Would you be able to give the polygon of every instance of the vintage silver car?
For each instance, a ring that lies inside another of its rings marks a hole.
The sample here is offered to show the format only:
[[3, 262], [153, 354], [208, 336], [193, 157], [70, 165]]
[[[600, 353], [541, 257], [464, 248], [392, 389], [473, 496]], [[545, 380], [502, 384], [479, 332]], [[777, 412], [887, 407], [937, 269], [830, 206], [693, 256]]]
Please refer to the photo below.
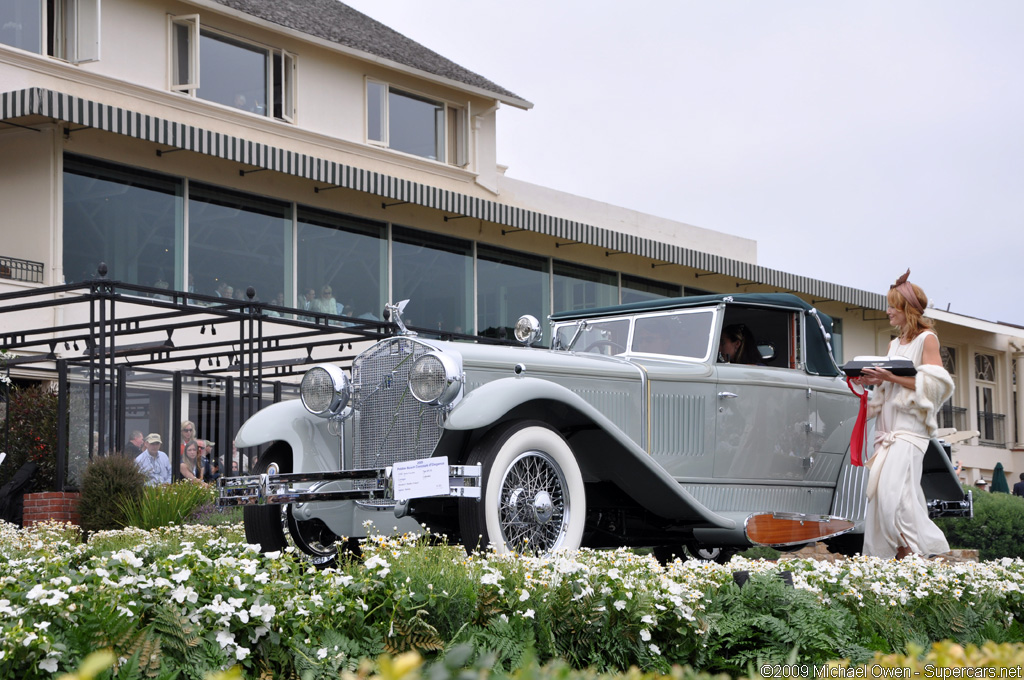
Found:
[[[821, 538], [846, 551], [859, 550], [865, 506], [865, 470], [850, 464], [849, 441], [859, 402], [849, 389], [830, 349], [831, 319], [789, 294], [736, 294], [666, 299], [552, 315], [550, 348], [531, 347], [543, 336], [537, 319], [524, 315], [514, 330], [521, 347], [422, 338], [404, 328], [398, 304], [387, 307], [396, 334], [369, 347], [353, 361], [350, 374], [334, 364], [317, 365], [304, 373], [300, 400], [277, 403], [257, 413], [238, 431], [238, 447], [264, 447], [254, 475], [221, 480], [221, 503], [245, 505], [246, 537], [269, 551], [294, 543], [315, 562], [332, 561], [343, 540], [365, 536], [367, 519], [384, 530], [426, 527], [474, 549], [546, 551], [583, 546], [646, 546], [661, 554], [720, 556], [759, 543], [793, 548]], [[933, 439], [922, 482], [934, 514], [969, 514], [971, 505], [957, 481], [947, 452]], [[743, 331], [758, 347], [746, 364], [725, 361], [722, 330]]]

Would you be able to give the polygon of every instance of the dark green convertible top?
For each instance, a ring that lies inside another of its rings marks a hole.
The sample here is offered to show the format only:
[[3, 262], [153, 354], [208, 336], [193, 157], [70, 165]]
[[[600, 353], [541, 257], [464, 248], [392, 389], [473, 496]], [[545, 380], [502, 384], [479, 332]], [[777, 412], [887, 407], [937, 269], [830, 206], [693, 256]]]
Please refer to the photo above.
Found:
[[[833, 325], [831, 318], [797, 296], [787, 293], [745, 293], [741, 294], [717, 294], [672, 298], [661, 298], [613, 306], [554, 313], [549, 318], [555, 323], [579, 319], [587, 319], [721, 304], [741, 306], [768, 307], [806, 312], [815, 311], [827, 335], [831, 337]], [[807, 368], [810, 373], [828, 376], [840, 375], [836, 365], [829, 352], [828, 343], [817, 323], [812, 319], [806, 324]]]

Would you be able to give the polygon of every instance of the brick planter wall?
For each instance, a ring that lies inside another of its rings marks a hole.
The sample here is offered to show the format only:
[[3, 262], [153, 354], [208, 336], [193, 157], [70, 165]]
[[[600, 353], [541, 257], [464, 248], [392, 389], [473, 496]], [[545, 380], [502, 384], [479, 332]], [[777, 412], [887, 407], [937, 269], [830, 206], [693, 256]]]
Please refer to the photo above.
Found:
[[80, 519], [78, 511], [78, 502], [81, 495], [77, 492], [43, 492], [24, 495], [23, 526], [26, 528], [47, 520], [54, 520], [72, 523], [76, 525], [80, 525]]

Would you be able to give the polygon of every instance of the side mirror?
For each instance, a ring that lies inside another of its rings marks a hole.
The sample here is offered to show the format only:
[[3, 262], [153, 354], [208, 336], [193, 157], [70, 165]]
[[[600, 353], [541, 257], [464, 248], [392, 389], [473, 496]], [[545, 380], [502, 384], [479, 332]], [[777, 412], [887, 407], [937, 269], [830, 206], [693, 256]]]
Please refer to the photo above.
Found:
[[757, 346], [759, 354], [764, 362], [768, 362], [775, 358], [775, 351], [774, 346], [769, 343], [764, 344], [760, 344]]

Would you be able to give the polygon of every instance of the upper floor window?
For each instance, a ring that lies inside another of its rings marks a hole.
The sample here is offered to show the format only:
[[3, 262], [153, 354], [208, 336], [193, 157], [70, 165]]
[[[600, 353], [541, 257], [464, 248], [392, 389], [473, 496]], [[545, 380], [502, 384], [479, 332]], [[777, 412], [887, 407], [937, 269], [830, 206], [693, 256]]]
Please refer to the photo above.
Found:
[[1005, 443], [1004, 429], [1005, 415], [997, 412], [996, 356], [976, 352], [975, 357], [976, 398], [978, 406], [978, 429], [980, 433], [980, 443], [1000, 446]]
[[621, 277], [621, 300], [623, 304], [661, 298], [679, 297], [682, 293], [679, 284], [671, 284], [630, 275], [624, 273]]
[[201, 27], [198, 15], [170, 17], [171, 60], [170, 85], [172, 90], [184, 92], [192, 96], [257, 114], [291, 122], [294, 120], [294, 56], [285, 51], [256, 44]]
[[442, 101], [399, 90], [384, 83], [367, 80], [367, 138], [370, 143], [381, 145], [394, 150], [462, 167], [467, 165], [467, 134], [465, 122], [465, 110]]
[[100, 26], [100, 0], [3, 0], [0, 4], [0, 43], [37, 53], [63, 59], [73, 63], [80, 63], [99, 60], [100, 50], [99, 44]]

